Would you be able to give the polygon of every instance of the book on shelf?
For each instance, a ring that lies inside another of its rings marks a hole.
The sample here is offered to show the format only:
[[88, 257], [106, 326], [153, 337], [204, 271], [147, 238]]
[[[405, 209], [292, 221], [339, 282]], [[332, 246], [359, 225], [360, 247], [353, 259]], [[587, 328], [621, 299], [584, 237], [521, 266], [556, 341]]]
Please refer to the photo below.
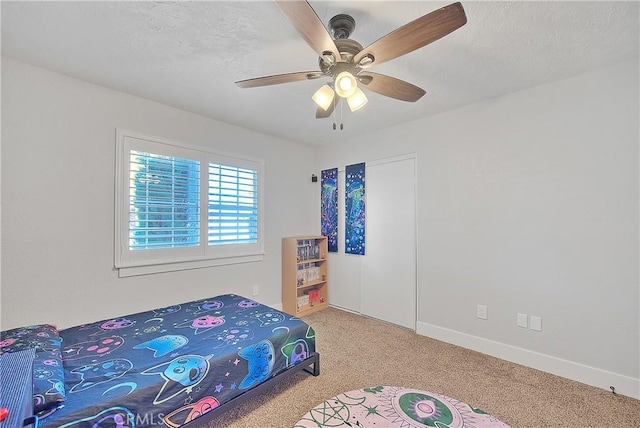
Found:
[[304, 294], [297, 296], [297, 309], [300, 309], [305, 306], [313, 306], [318, 303], [323, 303], [324, 299], [319, 295], [319, 290], [313, 287], [312, 289], [304, 291]]
[[309, 282], [319, 281], [321, 278], [321, 267], [316, 263], [313, 262], [309, 263], [300, 264], [297, 266], [296, 277], [296, 283], [298, 287], [303, 286]]
[[299, 261], [314, 259], [319, 259], [320, 251], [318, 243], [313, 239], [298, 240], [297, 253], [297, 257]]
[[297, 305], [298, 309], [299, 309], [304, 306], [309, 305], [310, 301], [309, 295], [305, 294], [302, 295], [297, 297]]

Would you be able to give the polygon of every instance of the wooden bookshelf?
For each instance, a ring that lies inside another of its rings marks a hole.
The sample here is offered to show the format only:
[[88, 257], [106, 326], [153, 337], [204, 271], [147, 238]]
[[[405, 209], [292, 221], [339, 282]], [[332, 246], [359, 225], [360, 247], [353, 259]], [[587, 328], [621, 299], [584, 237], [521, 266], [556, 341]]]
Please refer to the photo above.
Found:
[[300, 237], [282, 238], [282, 291], [283, 311], [295, 316], [303, 316], [328, 307], [327, 256], [327, 238], [322, 236], [304, 236]]

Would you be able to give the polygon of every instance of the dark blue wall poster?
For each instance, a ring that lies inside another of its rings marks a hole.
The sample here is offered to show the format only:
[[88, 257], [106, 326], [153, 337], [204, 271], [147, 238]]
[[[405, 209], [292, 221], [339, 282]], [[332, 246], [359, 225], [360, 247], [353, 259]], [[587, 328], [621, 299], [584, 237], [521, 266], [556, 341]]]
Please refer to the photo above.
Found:
[[321, 171], [321, 235], [327, 237], [328, 249], [329, 252], [338, 252], [338, 189], [337, 185], [338, 177], [338, 169], [334, 168]]
[[346, 166], [345, 173], [345, 253], [360, 255], [365, 255], [365, 163], [357, 164]]

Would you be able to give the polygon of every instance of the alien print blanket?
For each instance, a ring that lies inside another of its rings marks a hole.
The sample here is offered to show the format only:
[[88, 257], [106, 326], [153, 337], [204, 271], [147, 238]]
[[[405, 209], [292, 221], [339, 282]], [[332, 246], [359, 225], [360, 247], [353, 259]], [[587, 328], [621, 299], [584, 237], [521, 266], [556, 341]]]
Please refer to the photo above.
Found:
[[299, 319], [239, 295], [224, 295], [80, 326], [60, 331], [66, 400], [57, 410], [41, 416], [41, 427], [138, 427], [159, 426], [178, 427], [217, 407], [301, 361], [315, 351], [315, 334], [312, 328]]

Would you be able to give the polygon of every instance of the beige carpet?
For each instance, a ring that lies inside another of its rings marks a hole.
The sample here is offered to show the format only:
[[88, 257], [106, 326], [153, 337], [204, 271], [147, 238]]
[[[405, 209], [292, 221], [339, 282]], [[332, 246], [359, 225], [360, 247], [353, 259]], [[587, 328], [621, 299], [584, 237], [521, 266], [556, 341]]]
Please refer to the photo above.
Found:
[[559, 377], [415, 334], [410, 331], [333, 308], [329, 308], [303, 318], [316, 330], [318, 349], [321, 355], [321, 374], [317, 378], [302, 372], [290, 380], [275, 387], [254, 403], [244, 405], [228, 413], [211, 427], [292, 427], [307, 411], [328, 398], [349, 390], [381, 385], [401, 386], [440, 393], [478, 407], [513, 427], [640, 428], [640, 401]]

